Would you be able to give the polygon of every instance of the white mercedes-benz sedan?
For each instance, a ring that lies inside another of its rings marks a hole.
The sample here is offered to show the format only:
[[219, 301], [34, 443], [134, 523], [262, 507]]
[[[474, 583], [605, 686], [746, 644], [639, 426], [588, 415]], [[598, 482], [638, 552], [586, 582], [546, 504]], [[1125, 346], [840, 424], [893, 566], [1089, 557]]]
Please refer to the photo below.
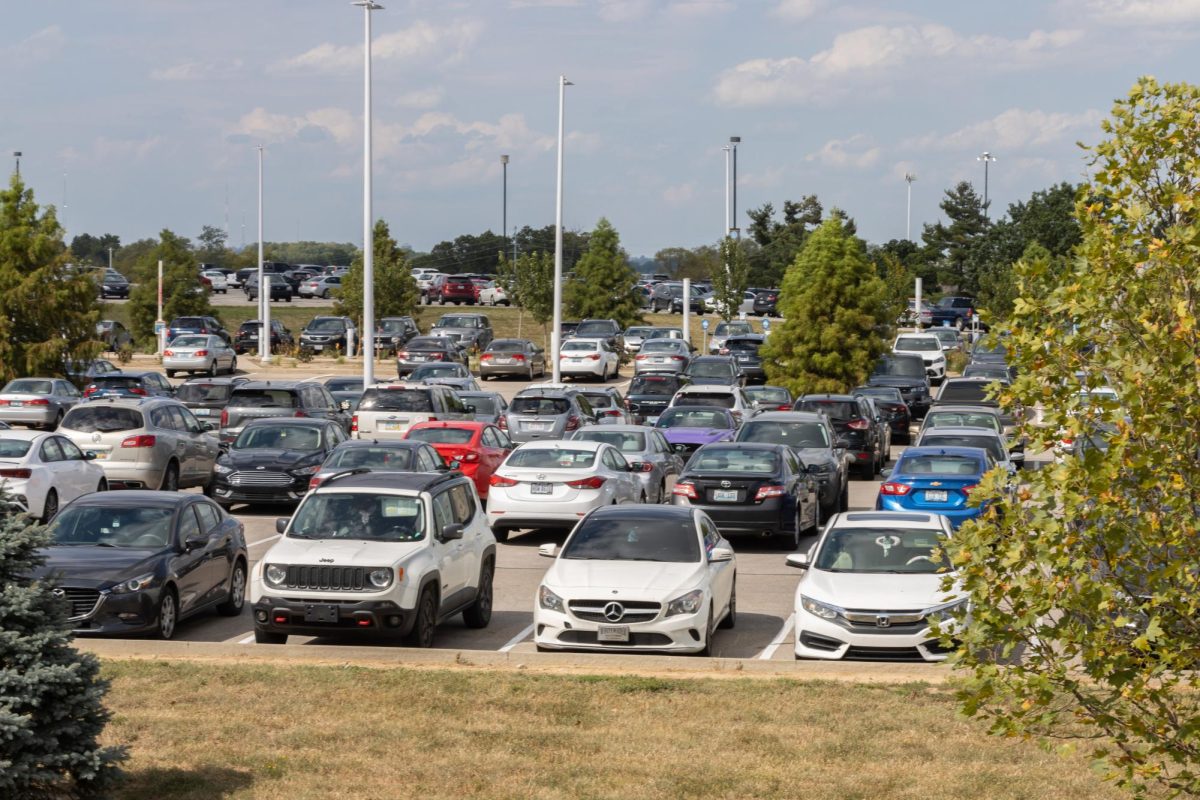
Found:
[[579, 522], [560, 550], [551, 542], [540, 547], [540, 555], [556, 558], [538, 589], [534, 604], [535, 643], [538, 649], [628, 650], [711, 654], [716, 627], [733, 628], [736, 618], [736, 563], [733, 550], [703, 510], [675, 506], [630, 505], [600, 507]]

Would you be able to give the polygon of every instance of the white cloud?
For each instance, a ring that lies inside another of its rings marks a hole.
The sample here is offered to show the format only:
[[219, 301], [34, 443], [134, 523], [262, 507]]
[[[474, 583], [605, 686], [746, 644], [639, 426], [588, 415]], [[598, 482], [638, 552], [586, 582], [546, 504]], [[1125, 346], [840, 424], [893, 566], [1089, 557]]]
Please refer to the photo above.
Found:
[[871, 78], [913, 61], [980, 61], [992, 68], [1008, 68], [1033, 65], [1077, 42], [1084, 35], [1079, 30], [1034, 31], [1022, 39], [1007, 39], [986, 35], [964, 36], [942, 24], [898, 27], [869, 26], [837, 35], [830, 47], [808, 58], [755, 59], [738, 64], [720, 75], [714, 90], [718, 103], [730, 106], [752, 106], [820, 100], [847, 89], [847, 81]]
[[598, 14], [603, 21], [615, 23], [633, 21], [640, 19], [647, 15], [653, 6], [650, 0], [599, 0], [599, 7]]
[[0, 55], [17, 64], [24, 62], [38, 62], [47, 60], [59, 54], [65, 45], [65, 37], [59, 25], [51, 25], [33, 33], [20, 41], [0, 49]]
[[816, 161], [824, 165], [834, 167], [848, 167], [860, 169], [870, 167], [878, 161], [881, 155], [880, 147], [870, 146], [870, 139], [860, 133], [843, 140], [834, 139], [825, 143], [818, 151], [807, 156], [806, 161]]
[[[372, 58], [379, 61], [430, 60], [446, 63], [461, 59], [469, 48], [477, 41], [483, 30], [483, 24], [477, 20], [458, 20], [442, 26], [422, 21], [404, 29], [376, 37], [372, 43]], [[269, 71], [281, 74], [340, 73], [362, 68], [362, 45], [339, 45], [323, 43], [299, 55], [271, 65]]]
[[414, 90], [397, 96], [392, 100], [393, 105], [404, 108], [416, 108], [425, 109], [439, 106], [444, 96], [444, 90], [440, 87], [426, 87], [428, 88]]
[[734, 9], [734, 3], [724, 0], [678, 0], [669, 4], [666, 10], [668, 14], [679, 17], [698, 18], [706, 18], [726, 13]]
[[824, 6], [824, 0], [781, 0], [773, 11], [774, 15], [788, 20], [799, 21], [805, 20], [812, 16]]
[[930, 134], [904, 143], [903, 147], [911, 149], [988, 149], [1000, 153], [1032, 147], [1040, 147], [1070, 139], [1080, 132], [1087, 130], [1095, 130], [1104, 116], [1099, 110], [1090, 110], [1076, 114], [1011, 108], [990, 119], [974, 123], [947, 134]]
[[1116, 25], [1152, 26], [1200, 22], [1200, 0], [1084, 0], [1083, 7], [1093, 17], [1103, 22]]
[[677, 207], [688, 204], [696, 198], [696, 188], [694, 183], [689, 182], [682, 184], [669, 186], [662, 191], [661, 195], [664, 202], [671, 206]]
[[240, 59], [234, 59], [230, 61], [216, 62], [199, 62], [195, 61], [183, 62], [169, 67], [154, 69], [149, 76], [154, 80], [167, 81], [184, 81], [217, 79], [230, 77], [239, 72], [244, 62]]
[[240, 140], [244, 137], [253, 142], [272, 143], [301, 138], [312, 140], [314, 134], [327, 135], [340, 144], [356, 141], [360, 131], [359, 117], [344, 109], [332, 108], [316, 109], [297, 116], [273, 113], [259, 107], [243, 116], [233, 127], [230, 134]]

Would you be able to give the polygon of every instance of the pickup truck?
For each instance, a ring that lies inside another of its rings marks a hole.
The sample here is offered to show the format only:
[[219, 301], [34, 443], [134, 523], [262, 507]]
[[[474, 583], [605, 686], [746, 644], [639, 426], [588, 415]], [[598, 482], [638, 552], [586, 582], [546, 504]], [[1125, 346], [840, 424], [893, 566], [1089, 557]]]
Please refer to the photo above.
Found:
[[[959, 330], [970, 328], [976, 315], [974, 298], [961, 296], [944, 297], [929, 309], [929, 315], [925, 314], [923, 310], [921, 323], [923, 327], [940, 327], [948, 325]], [[988, 331], [987, 326], [980, 321], [979, 326], [980, 330]]]

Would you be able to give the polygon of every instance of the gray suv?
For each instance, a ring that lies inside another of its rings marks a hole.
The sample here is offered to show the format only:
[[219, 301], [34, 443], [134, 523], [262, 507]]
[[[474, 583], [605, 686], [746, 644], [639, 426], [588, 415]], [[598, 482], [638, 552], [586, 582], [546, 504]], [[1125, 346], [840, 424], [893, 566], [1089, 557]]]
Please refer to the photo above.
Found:
[[220, 438], [222, 443], [229, 443], [237, 438], [245, 424], [254, 419], [287, 416], [328, 419], [337, 423], [348, 436], [350, 432], [350, 417], [340, 408], [339, 404], [322, 384], [314, 381], [250, 381], [239, 385], [233, 389], [220, 419]]
[[598, 425], [597, 416], [587, 399], [578, 391], [572, 388], [542, 387], [534, 386], [521, 391], [512, 400], [500, 427], [506, 431], [512, 441], [520, 443], [538, 440], [550, 440], [563, 439], [584, 425]]
[[429, 335], [451, 338], [457, 341], [461, 348], [485, 350], [494, 338], [493, 330], [488, 316], [483, 314], [465, 313], [463, 314], [445, 314], [438, 320], [430, 331]]

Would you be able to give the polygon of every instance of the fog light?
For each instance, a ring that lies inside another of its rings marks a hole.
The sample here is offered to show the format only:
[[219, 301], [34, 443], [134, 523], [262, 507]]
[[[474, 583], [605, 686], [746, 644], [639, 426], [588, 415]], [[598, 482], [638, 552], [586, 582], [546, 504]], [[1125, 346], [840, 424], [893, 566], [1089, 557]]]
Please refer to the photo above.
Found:
[[267, 621], [268, 615], [265, 610], [257, 610], [255, 614], [256, 621], [265, 623]]
[[387, 621], [389, 626], [394, 627], [399, 627], [401, 624], [401, 617], [397, 615], [389, 616]]
[[120, 620], [124, 622], [133, 622], [139, 620], [139, 615], [136, 613], [131, 613], [128, 612], [124, 613], [120, 613], [117, 615]]

